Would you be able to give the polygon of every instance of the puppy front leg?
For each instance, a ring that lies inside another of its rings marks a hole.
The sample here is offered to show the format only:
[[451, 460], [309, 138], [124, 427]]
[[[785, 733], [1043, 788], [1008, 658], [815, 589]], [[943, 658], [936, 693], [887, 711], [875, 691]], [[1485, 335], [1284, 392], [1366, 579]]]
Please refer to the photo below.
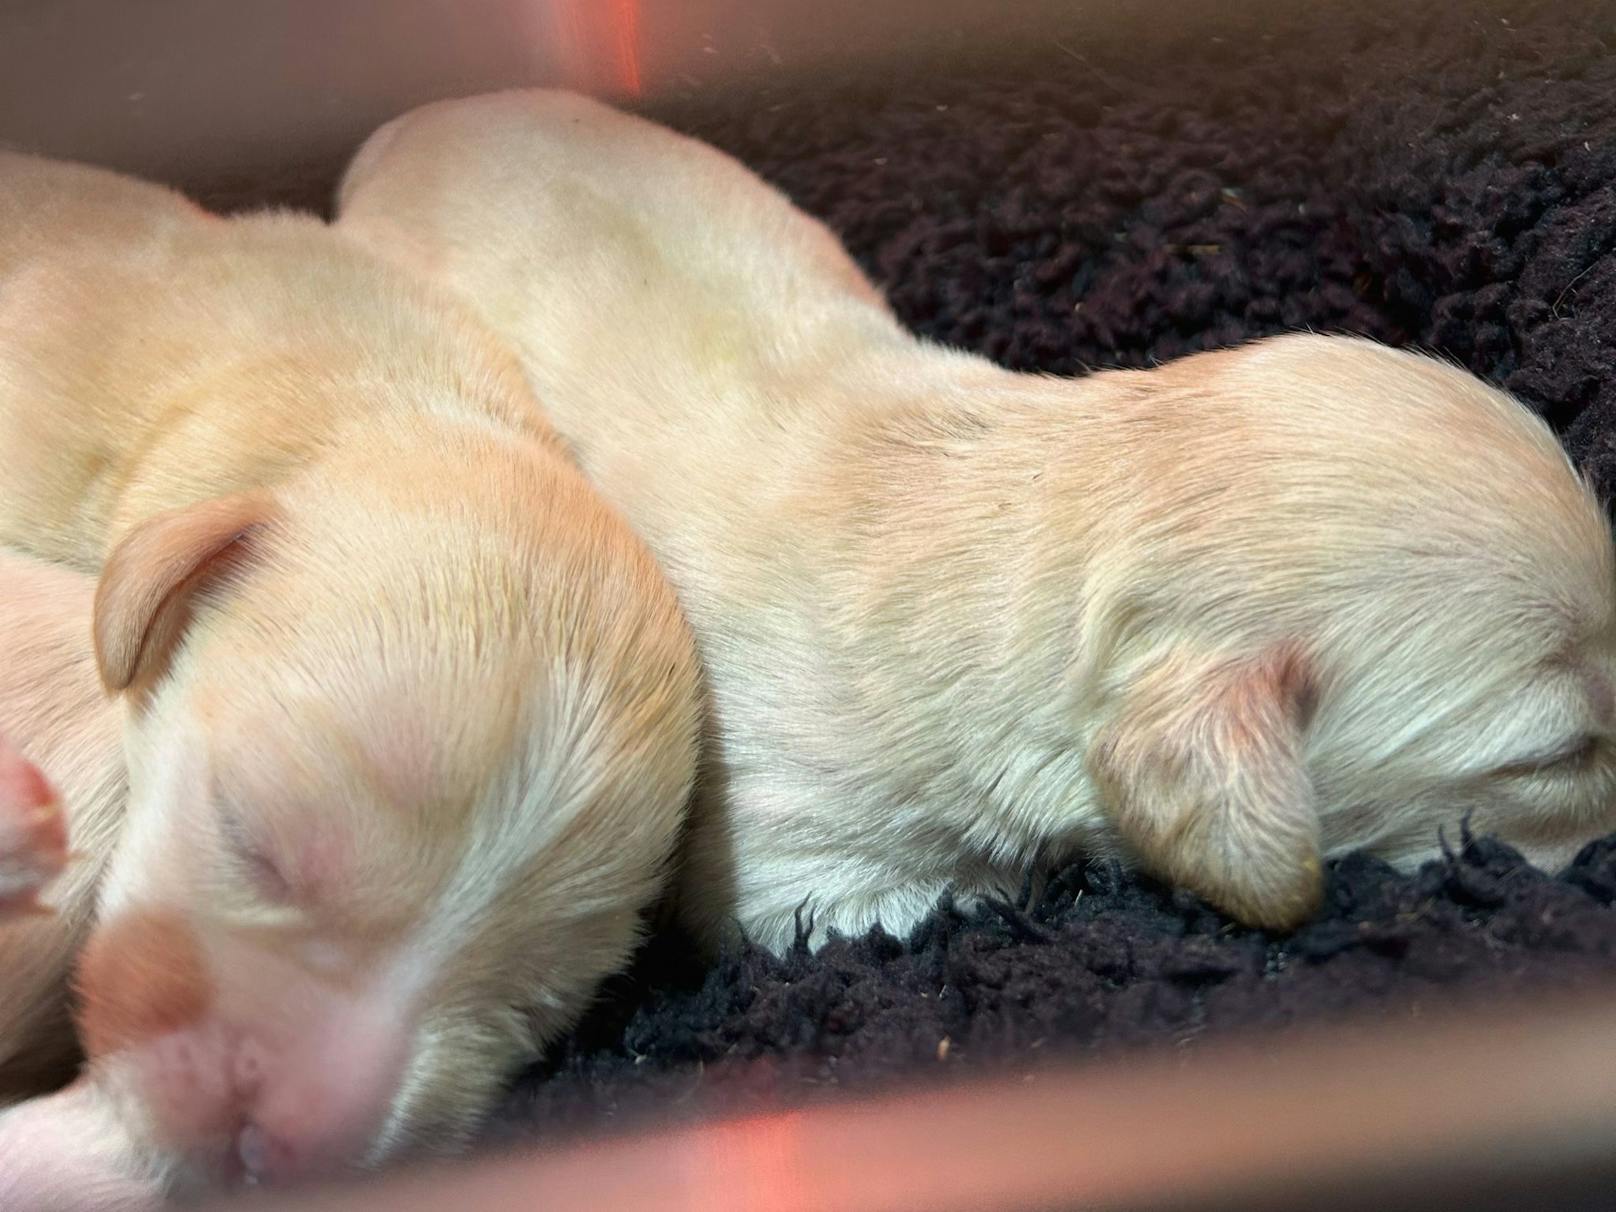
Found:
[[1312, 704], [1312, 680], [1305, 656], [1282, 646], [1256, 656], [1211, 660], [1188, 653], [1167, 653], [1125, 691], [1122, 703], [1098, 734], [1088, 762], [1103, 804], [1124, 842], [1148, 872], [1192, 891], [1247, 925], [1278, 929], [1294, 928], [1318, 909], [1323, 889], [1319, 818], [1313, 786], [1303, 760], [1303, 735]]
[[87, 1078], [57, 1093], [25, 1102], [0, 1112], [0, 1209], [34, 1212], [148, 1212], [161, 1206], [164, 1198], [158, 1171], [145, 1151], [127, 1132], [110, 1100]]
[[62, 870], [68, 858], [66, 822], [54, 789], [36, 766], [0, 733], [0, 920], [12, 915], [49, 913], [37, 899], [42, 890]]

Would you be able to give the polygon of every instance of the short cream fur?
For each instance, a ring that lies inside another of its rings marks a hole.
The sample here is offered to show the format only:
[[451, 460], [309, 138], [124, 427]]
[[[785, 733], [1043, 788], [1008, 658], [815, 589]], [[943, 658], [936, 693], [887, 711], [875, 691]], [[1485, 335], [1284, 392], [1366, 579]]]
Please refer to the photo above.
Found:
[[1027, 870], [1082, 854], [1118, 854], [1257, 925], [1294, 926], [1319, 902], [1322, 859], [1364, 847], [1405, 866], [1434, 855], [1465, 818], [1551, 866], [1615, 826], [1613, 549], [1606, 518], [1546, 427], [1517, 402], [1444, 363], [1352, 339], [1291, 335], [1137, 371], [1066, 380], [1011, 372], [907, 334], [829, 232], [733, 160], [700, 143], [576, 95], [522, 90], [426, 106], [378, 130], [348, 169], [337, 226], [379, 253], [453, 288], [506, 338], [591, 479], [648, 540], [694, 625], [713, 697], [702, 784], [679, 887], [686, 918], [711, 939], [739, 930], [777, 949], [790, 943], [799, 906], [825, 931], [908, 930], [948, 887], [964, 894], [1015, 890]]
[[699, 709], [695, 646], [671, 591], [642, 544], [571, 463], [510, 354], [444, 293], [368, 254], [309, 215], [207, 216], [170, 191], [95, 169], [0, 153], [0, 503], [6, 667], [0, 679], [0, 732], [60, 790], [80, 859], [46, 895], [62, 912], [0, 925], [0, 1089], [6, 1100], [47, 1086], [68, 1059], [63, 989], [73, 958], [88, 1069], [69, 1091], [0, 1111], [0, 1206], [96, 1205], [242, 1175], [276, 1178], [465, 1141], [509, 1075], [572, 1022], [634, 946], [642, 914], [663, 886], [694, 776]]

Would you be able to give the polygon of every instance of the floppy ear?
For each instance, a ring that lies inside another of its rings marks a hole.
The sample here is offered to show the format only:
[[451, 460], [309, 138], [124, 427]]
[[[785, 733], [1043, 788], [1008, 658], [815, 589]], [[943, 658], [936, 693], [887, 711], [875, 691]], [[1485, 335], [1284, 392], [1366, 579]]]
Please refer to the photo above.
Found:
[[93, 618], [95, 650], [101, 679], [108, 690], [123, 691], [138, 683], [147, 684], [162, 671], [189, 619], [195, 593], [239, 563], [247, 536], [273, 519], [274, 501], [268, 493], [255, 491], [212, 500], [154, 516], [136, 526], [118, 543], [104, 565], [95, 596]]
[[1293, 928], [1317, 910], [1323, 890], [1319, 821], [1314, 791], [1302, 760], [1303, 734], [1312, 710], [1313, 686], [1305, 656], [1283, 648], [1253, 660], [1208, 668], [1203, 662], [1168, 660], [1131, 688], [1119, 712], [1099, 733], [1089, 760], [1103, 804], [1125, 843], [1149, 872], [1187, 889], [1246, 924], [1275, 929]]

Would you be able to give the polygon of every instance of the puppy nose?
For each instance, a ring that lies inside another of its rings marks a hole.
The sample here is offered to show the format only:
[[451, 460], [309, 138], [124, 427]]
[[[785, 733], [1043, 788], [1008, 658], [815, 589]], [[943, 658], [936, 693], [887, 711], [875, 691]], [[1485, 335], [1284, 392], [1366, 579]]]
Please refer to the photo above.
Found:
[[250, 1185], [257, 1185], [262, 1182], [274, 1182], [296, 1172], [296, 1157], [286, 1142], [274, 1139], [256, 1124], [249, 1124], [241, 1129], [236, 1142], [236, 1154], [246, 1182]]
[[235, 1057], [238, 1116], [233, 1145], [242, 1175], [250, 1183], [271, 1185], [318, 1176], [358, 1163], [385, 1116], [404, 1075], [406, 1035], [395, 1025], [380, 1024], [367, 1014], [352, 1016], [333, 1011], [330, 1018], [303, 1026], [303, 1035], [272, 1051], [261, 1050], [244, 1040]]
[[249, 1119], [240, 1129], [235, 1139], [235, 1153], [242, 1180], [250, 1186], [272, 1186], [333, 1172], [349, 1160], [354, 1142], [319, 1132], [310, 1132], [300, 1126], [278, 1129]]
[[235, 1150], [241, 1179], [248, 1186], [274, 1186], [302, 1179], [308, 1179], [336, 1170], [343, 1160], [339, 1154], [322, 1144], [295, 1134], [278, 1133], [249, 1121], [237, 1134]]

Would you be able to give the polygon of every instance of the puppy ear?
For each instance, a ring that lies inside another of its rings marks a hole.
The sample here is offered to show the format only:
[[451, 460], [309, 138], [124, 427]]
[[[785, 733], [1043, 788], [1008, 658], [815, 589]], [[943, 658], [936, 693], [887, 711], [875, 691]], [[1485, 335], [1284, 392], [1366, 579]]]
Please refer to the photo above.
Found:
[[1285, 648], [1253, 660], [1208, 668], [1204, 662], [1168, 660], [1134, 686], [1116, 717], [1100, 731], [1089, 760], [1104, 805], [1125, 843], [1149, 872], [1187, 889], [1246, 924], [1279, 930], [1297, 926], [1319, 907], [1323, 887], [1319, 821], [1314, 791], [1302, 760], [1303, 736], [1313, 705], [1313, 679], [1305, 657]]
[[137, 684], [148, 684], [162, 671], [189, 619], [194, 594], [238, 564], [248, 535], [273, 520], [275, 503], [267, 492], [250, 492], [207, 501], [154, 516], [136, 526], [118, 543], [104, 565], [95, 597], [93, 617], [95, 651], [101, 678], [108, 691], [123, 691]]

